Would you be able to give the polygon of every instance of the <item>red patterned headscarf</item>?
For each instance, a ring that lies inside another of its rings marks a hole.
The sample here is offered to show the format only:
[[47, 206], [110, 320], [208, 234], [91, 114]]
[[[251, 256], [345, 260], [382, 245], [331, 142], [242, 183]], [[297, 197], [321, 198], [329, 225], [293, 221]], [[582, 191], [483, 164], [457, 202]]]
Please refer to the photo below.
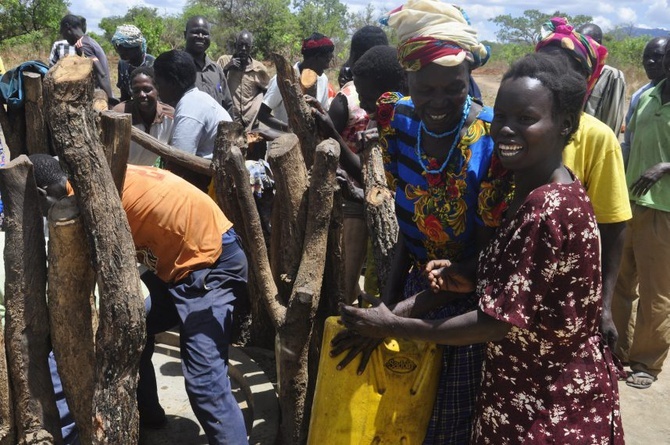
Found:
[[331, 39], [319, 33], [313, 33], [311, 36], [303, 40], [301, 52], [304, 57], [312, 57], [321, 54], [329, 53], [334, 51], [334, 45]]
[[601, 73], [607, 56], [607, 49], [588, 36], [582, 34], [574, 30], [573, 26], [563, 17], [555, 17], [542, 25], [541, 35], [541, 39], [536, 46], [536, 51], [547, 46], [555, 46], [560, 48], [565, 51], [568, 55], [579, 62], [585, 72], [588, 73], [587, 84], [587, 93], [584, 100], [587, 100]]
[[416, 71], [431, 63], [435, 63], [443, 66], [456, 66], [466, 60], [470, 62], [472, 69], [482, 65], [488, 60], [490, 49], [478, 41], [476, 29], [472, 28], [466, 13], [458, 6], [434, 0], [410, 0], [404, 5], [395, 9], [382, 19], [382, 23], [386, 24], [396, 29], [400, 43], [398, 47], [398, 58], [402, 66], [408, 71]]

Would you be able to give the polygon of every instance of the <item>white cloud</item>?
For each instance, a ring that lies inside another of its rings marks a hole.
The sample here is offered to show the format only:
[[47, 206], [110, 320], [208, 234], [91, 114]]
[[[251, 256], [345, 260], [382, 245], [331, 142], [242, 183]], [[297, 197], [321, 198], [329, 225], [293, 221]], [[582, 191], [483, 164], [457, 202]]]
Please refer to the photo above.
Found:
[[618, 19], [622, 21], [620, 22], [627, 23], [635, 23], [637, 19], [637, 14], [632, 8], [628, 7], [621, 7], [617, 12]]
[[670, 7], [668, 4], [668, 0], [654, 0], [647, 10], [645, 16], [651, 23], [653, 27], [667, 27], [670, 20]]
[[593, 23], [597, 24], [602, 30], [604, 32], [606, 32], [614, 28], [614, 26], [613, 22], [609, 18], [602, 16], [594, 16], [593, 19]]
[[599, 13], [604, 14], [608, 14], [613, 13], [615, 9], [613, 5], [610, 3], [602, 3], [602, 2], [598, 4], [597, 9]]
[[505, 14], [505, 8], [502, 6], [488, 6], [478, 5], [472, 4], [465, 9], [469, 16], [472, 22], [484, 20], [488, 21], [488, 20], [496, 17], [497, 16]]

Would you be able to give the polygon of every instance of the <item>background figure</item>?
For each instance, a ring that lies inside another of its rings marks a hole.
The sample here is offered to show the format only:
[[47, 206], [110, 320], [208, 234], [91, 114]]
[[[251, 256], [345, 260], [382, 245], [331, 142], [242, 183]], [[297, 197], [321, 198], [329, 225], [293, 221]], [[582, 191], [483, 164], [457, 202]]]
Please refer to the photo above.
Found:
[[255, 125], [257, 115], [270, 79], [268, 72], [263, 63], [251, 57], [253, 45], [253, 36], [249, 31], [243, 30], [237, 36], [235, 42], [235, 50], [233, 55], [223, 55], [217, 60], [218, 65], [223, 69], [233, 101], [233, 120], [241, 125], [248, 131]]
[[[346, 175], [346, 179], [350, 184], [345, 188], [350, 189], [357, 188], [356, 194], [348, 194], [343, 203], [344, 224], [343, 229], [343, 239], [345, 263], [345, 301], [352, 304], [360, 294], [359, 280], [366, 257], [368, 240], [367, 224], [365, 218], [362, 184], [353, 177]], [[358, 133], [367, 129], [370, 122], [369, 114], [361, 107], [352, 72], [352, 79], [343, 85], [340, 90], [331, 102], [328, 113], [334, 125], [335, 130], [341, 135], [351, 152], [358, 155], [361, 148], [361, 143], [358, 139]], [[382, 29], [376, 26], [365, 26], [354, 33], [351, 43], [350, 55], [347, 62], [353, 67], [357, 62], [370, 48], [380, 45], [388, 45], [388, 38]]]
[[[615, 346], [617, 338], [617, 330], [612, 320], [611, 309], [612, 297], [619, 269], [625, 224], [632, 216], [628, 195], [622, 157], [618, 140], [611, 128], [593, 116], [584, 112], [579, 121], [579, 126], [572, 139], [566, 146], [563, 152], [563, 162], [582, 182], [592, 203], [600, 233], [603, 281], [602, 282], [603, 304], [601, 330], [610, 348]], [[607, 53], [606, 49], [589, 37], [575, 31], [565, 18], [555, 17], [543, 24], [542, 39], [536, 46], [536, 51], [548, 53], [555, 57], [561, 58], [566, 69], [571, 69], [583, 76], [587, 83], [587, 96], [596, 83]]]
[[641, 96], [645, 91], [654, 87], [665, 78], [665, 73], [663, 67], [663, 60], [664, 50], [668, 40], [667, 36], [652, 38], [646, 45], [643, 52], [642, 63], [647, 77], [650, 81], [635, 92], [632, 96], [628, 110], [625, 119], [625, 127], [624, 140], [621, 145], [624, 164], [627, 165], [631, 146], [632, 134], [629, 128], [629, 124], [638, 102]]
[[184, 50], [193, 57], [197, 71], [196, 74], [195, 86], [200, 90], [208, 94], [212, 97], [227, 111], [229, 115], [233, 116], [233, 101], [227, 83], [226, 77], [221, 67], [208, 57], [206, 52], [211, 43], [210, 36], [210, 32], [211, 26], [207, 19], [201, 16], [194, 16], [187, 21], [184, 36], [186, 43]]
[[64, 40], [58, 40], [53, 43], [49, 58], [49, 67], [51, 67], [57, 63], [60, 59], [69, 55], [76, 55], [75, 47], [69, 44], [68, 41], [63, 39]]
[[[630, 122], [630, 128], [633, 136], [626, 176], [633, 205], [633, 217], [627, 225], [620, 273], [617, 281], [613, 304], [613, 314], [620, 336], [615, 352], [625, 362], [629, 362], [632, 372], [625, 383], [636, 388], [648, 388], [657, 378], [660, 373], [670, 345], [670, 276], [667, 271], [670, 260], [670, 123], [670, 42], [666, 42], [663, 60], [665, 78], [653, 88], [643, 93]], [[627, 328], [631, 317], [631, 304], [638, 301], [634, 330], [631, 335]]]
[[139, 28], [133, 25], [119, 25], [116, 30], [111, 40], [111, 42], [120, 58], [118, 65], [118, 79], [117, 86], [120, 91], [120, 101], [126, 101], [130, 100], [132, 96], [131, 81], [131, 74], [137, 67], [152, 67], [155, 57], [146, 53], [146, 41]]
[[[114, 107], [114, 111], [122, 113], [128, 113], [132, 115], [132, 125], [164, 143], [168, 143], [172, 134], [174, 115], [174, 108], [158, 100], [158, 95], [153, 68], [149, 67], [141, 67], [135, 69], [129, 76], [132, 95], [132, 99], [121, 103]], [[128, 160], [129, 164], [152, 166], [157, 162], [159, 156], [131, 140]]]
[[[232, 122], [231, 117], [219, 102], [206, 93], [201, 91], [195, 86], [197, 71], [193, 58], [185, 51], [171, 50], [158, 56], [154, 62], [155, 78], [160, 98], [174, 108], [174, 125], [169, 144], [185, 152], [208, 159], [212, 158], [219, 121]], [[208, 176], [196, 173], [172, 163], [166, 163], [166, 168], [187, 180], [206, 192], [212, 179]]]
[[85, 34], [86, 26], [86, 20], [84, 17], [68, 14], [61, 19], [60, 26], [60, 34], [69, 44], [74, 46], [77, 54], [90, 59], [93, 63], [96, 87], [102, 89], [107, 95], [109, 102], [113, 104], [117, 103], [111, 88], [110, 74], [107, 59], [104, 51], [96, 41], [89, 36]]
[[[309, 37], [303, 40], [301, 52], [304, 61], [296, 63], [294, 67], [298, 76], [305, 69], [313, 70], [318, 76], [316, 87], [316, 98], [324, 110], [328, 110], [329, 105], [328, 88], [328, 79], [324, 72], [329, 67], [333, 57], [334, 44], [329, 38], [319, 33], [314, 33]], [[258, 114], [258, 120], [265, 125], [279, 131], [289, 131], [288, 116], [284, 106], [282, 97], [277, 84], [276, 74], [270, 81]]]
[[[622, 125], [624, 121], [626, 84], [623, 72], [609, 65], [605, 64], [596, 83], [587, 100], [584, 107], [585, 112], [597, 118], [610, 127], [617, 137], [622, 130]], [[580, 26], [577, 31], [584, 35], [588, 36], [595, 40], [599, 45], [602, 45], [602, 31], [598, 25], [591, 23]]]

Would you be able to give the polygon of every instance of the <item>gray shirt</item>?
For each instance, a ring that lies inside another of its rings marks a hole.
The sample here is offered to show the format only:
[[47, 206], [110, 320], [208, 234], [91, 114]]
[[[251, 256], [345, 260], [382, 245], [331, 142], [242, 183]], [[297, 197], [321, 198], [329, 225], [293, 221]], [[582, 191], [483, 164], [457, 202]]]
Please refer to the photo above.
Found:
[[186, 92], [179, 101], [175, 109], [173, 129], [170, 145], [183, 151], [201, 157], [211, 159], [213, 152], [219, 121], [233, 122], [230, 115], [219, 103], [206, 93], [195, 87]]

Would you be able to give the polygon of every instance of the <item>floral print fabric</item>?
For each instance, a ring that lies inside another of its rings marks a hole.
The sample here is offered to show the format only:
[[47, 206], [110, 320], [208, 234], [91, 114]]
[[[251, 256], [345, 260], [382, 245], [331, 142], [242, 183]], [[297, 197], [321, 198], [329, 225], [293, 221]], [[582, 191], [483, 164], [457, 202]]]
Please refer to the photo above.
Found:
[[[432, 259], [442, 258], [460, 262], [475, 254], [475, 232], [477, 225], [497, 226], [507, 205], [505, 199], [511, 187], [508, 175], [493, 151], [493, 142], [489, 134], [492, 109], [485, 107], [460, 140], [446, 167], [439, 173], [427, 173], [422, 167], [417, 155], [416, 145], [421, 122], [414, 112], [414, 106], [410, 97], [403, 98], [399, 93], [387, 93], [378, 100], [377, 119], [387, 178], [390, 188], [395, 191], [396, 209], [400, 229], [416, 264], [421, 264]], [[440, 167], [441, 162], [422, 153], [422, 159], [431, 171]]]
[[480, 309], [490, 316], [514, 325], [503, 340], [488, 344], [472, 442], [478, 444], [552, 443], [571, 444], [624, 444], [620, 415], [617, 378], [610, 351], [604, 347], [599, 332], [601, 301], [600, 242], [592, 207], [581, 184], [576, 178], [572, 184], [551, 184], [540, 187], [531, 193], [514, 216], [504, 221], [492, 241], [480, 256], [477, 291], [480, 296]]

